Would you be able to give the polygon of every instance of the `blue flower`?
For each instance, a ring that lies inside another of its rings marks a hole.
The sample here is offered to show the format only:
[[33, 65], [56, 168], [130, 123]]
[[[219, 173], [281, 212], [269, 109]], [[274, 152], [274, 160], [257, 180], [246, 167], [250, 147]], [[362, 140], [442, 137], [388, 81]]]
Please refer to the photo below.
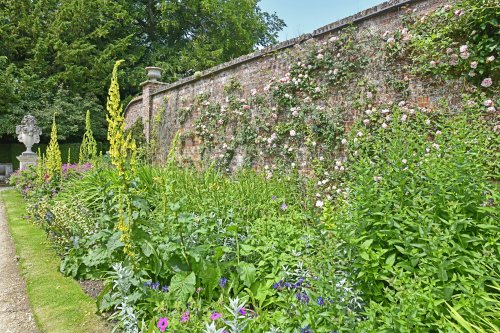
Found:
[[306, 326], [302, 328], [301, 327], [301, 332], [299, 333], [313, 333], [313, 332], [309, 327], [308, 325]]
[[274, 194], [272, 197], [272, 200], [276, 200], [277, 198]]
[[281, 205], [281, 208], [284, 212], [286, 210], [288, 206], [284, 203]]
[[162, 291], [166, 293], [169, 292], [169, 286], [166, 286], [166, 285], [162, 287]]
[[153, 283], [151, 284], [151, 288], [154, 290], [158, 290], [160, 286], [160, 283], [158, 282]]
[[273, 284], [272, 288], [278, 290], [283, 288], [283, 280], [280, 280], [280, 281]]
[[325, 305], [325, 301], [323, 297], [318, 297], [316, 301], [316, 302], [319, 306], [323, 306]]
[[222, 288], [224, 288], [226, 285], [228, 281], [228, 279], [224, 277], [221, 277], [219, 281], [219, 286]]
[[296, 297], [298, 301], [302, 303], [307, 304], [309, 303], [310, 299], [306, 292], [298, 292], [300, 293], [296, 293]]

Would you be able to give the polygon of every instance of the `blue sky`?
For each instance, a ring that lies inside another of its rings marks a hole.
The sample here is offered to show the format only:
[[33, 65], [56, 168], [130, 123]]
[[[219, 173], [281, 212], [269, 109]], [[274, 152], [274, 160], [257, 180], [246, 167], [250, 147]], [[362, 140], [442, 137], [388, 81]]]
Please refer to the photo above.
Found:
[[279, 35], [279, 41], [283, 41], [292, 38], [296, 37], [304, 33], [310, 33], [314, 30], [325, 25], [381, 3], [385, 0], [261, 0], [260, 5], [261, 9], [268, 12], [276, 12], [279, 17], [284, 20], [287, 25]]

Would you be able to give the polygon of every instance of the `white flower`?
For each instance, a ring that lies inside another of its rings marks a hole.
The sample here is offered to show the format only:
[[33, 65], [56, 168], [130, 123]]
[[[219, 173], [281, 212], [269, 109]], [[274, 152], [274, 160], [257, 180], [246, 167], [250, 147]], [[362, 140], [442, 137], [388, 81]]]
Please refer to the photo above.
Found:
[[335, 42], [339, 40], [339, 37], [335, 36], [332, 37], [328, 40], [331, 42]]
[[437, 136], [442, 134], [443, 133], [439, 130], [437, 130], [435, 134]]
[[375, 182], [380, 182], [382, 179], [382, 177], [380, 176], [374, 176], [373, 178]]
[[401, 32], [402, 35], [406, 35], [408, 33], [408, 29], [407, 28], [403, 28], [401, 31]]
[[290, 130], [289, 134], [292, 138], [293, 137], [296, 135], [296, 131], [292, 129], [293, 130]]
[[256, 95], [257, 91], [256, 89], [252, 89], [251, 91], [251, 95], [254, 96]]
[[487, 57], [486, 60], [487, 63], [492, 62], [496, 59], [495, 58], [494, 56], [489, 56], [491, 57]]
[[321, 92], [321, 88], [319, 86], [315, 88], [315, 92], [317, 93]]
[[372, 110], [369, 110], [369, 109], [365, 111], [365, 114], [369, 116], [370, 115], [372, 114]]
[[372, 91], [371, 93], [370, 91], [366, 93], [366, 98], [371, 99], [373, 96]]
[[388, 126], [385, 122], [380, 126], [384, 129], [386, 129]]
[[395, 42], [395, 38], [391, 37], [387, 39], [387, 43], [391, 44]]
[[431, 66], [429, 67], [436, 67], [436, 61], [430, 61], [429, 65]]
[[324, 57], [325, 56], [321, 53], [320, 52], [317, 56], [318, 61], [319, 60], [322, 60]]
[[388, 109], [384, 109], [380, 112], [385, 115], [385, 114], [390, 113], [390, 110]]
[[363, 132], [359, 131], [358, 133], [357, 131], [357, 136], [360, 137], [364, 136], [363, 135]]
[[346, 145], [347, 144], [347, 140], [345, 138], [341, 140], [342, 145]]
[[368, 119], [364, 119], [363, 122], [365, 126], [368, 126], [370, 124], [370, 120]]
[[494, 113], [496, 110], [494, 106], [491, 106], [487, 108], [487, 111], [491, 113]]
[[316, 207], [320, 207], [320, 208], [324, 206], [324, 202], [320, 200], [317, 200], [316, 203]]
[[478, 62], [476, 61], [472, 61], [474, 62], [471, 62], [470, 66], [472, 69], [476, 69], [478, 64]]
[[336, 68], [333, 70], [333, 74], [336, 75], [338, 74], [339, 70], [340, 69]]
[[291, 168], [295, 168], [295, 163], [292, 162], [291, 164]]
[[490, 87], [493, 83], [491, 78], [486, 78], [482, 81], [481, 86], [486, 88]]
[[406, 102], [404, 101], [400, 101], [398, 104], [399, 107], [402, 107], [406, 105]]
[[430, 125], [431, 123], [430, 119], [427, 119], [425, 122], [426, 125]]
[[407, 118], [407, 116], [408, 115], [404, 114], [401, 116], [401, 120], [402, 122], [406, 122]]
[[489, 99], [485, 101], [484, 104], [485, 107], [489, 107], [493, 105], [493, 101], [490, 99]]
[[403, 159], [402, 162], [403, 164], [407, 164], [408, 161], [405, 159]]
[[460, 52], [463, 53], [467, 52], [468, 48], [468, 47], [467, 45], [464, 45], [460, 46]]
[[477, 74], [473, 71], [471, 71], [467, 74], [471, 77], [475, 77], [476, 75]]

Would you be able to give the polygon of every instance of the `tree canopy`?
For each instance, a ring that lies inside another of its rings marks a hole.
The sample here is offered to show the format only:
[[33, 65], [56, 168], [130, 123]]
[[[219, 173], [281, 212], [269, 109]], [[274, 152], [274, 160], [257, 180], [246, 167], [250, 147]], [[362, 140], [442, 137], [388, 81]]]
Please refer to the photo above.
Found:
[[45, 140], [48, 136], [52, 114], [56, 111], [60, 140], [80, 140], [85, 128], [85, 112], [90, 109], [92, 115], [92, 128], [97, 139], [102, 140], [107, 136], [104, 109], [107, 87], [114, 64], [117, 59], [125, 59], [121, 75], [121, 92], [126, 102], [138, 92], [139, 83], [145, 79], [144, 67], [152, 65], [164, 68], [163, 80], [169, 82], [253, 51], [258, 47], [270, 45], [276, 41], [277, 34], [285, 24], [276, 15], [261, 11], [257, 0], [14, 0], [0, 0], [0, 134], [0, 138], [9, 140], [14, 138], [15, 126], [27, 112], [35, 115], [44, 130]]

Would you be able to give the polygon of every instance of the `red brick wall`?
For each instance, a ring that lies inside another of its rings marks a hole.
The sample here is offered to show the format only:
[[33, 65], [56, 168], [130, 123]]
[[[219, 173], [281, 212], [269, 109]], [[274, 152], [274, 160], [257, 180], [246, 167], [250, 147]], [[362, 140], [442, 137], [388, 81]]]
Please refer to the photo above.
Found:
[[[199, 75], [187, 78], [171, 84], [145, 83], [143, 87], [145, 92], [141, 98], [134, 99], [126, 108], [126, 122], [128, 127], [141, 117], [146, 125], [151, 124], [155, 116], [160, 112], [164, 112], [162, 122], [158, 127], [159, 140], [157, 153], [158, 161], [164, 160], [173, 136], [179, 128], [183, 131], [192, 130], [192, 126], [198, 114], [196, 110], [184, 124], [179, 124], [177, 110], [192, 106], [200, 94], [210, 94], [210, 100], [224, 104], [224, 88], [234, 79], [240, 82], [244, 98], [248, 97], [253, 89], [262, 94], [269, 79], [282, 77], [289, 71], [291, 63], [296, 61], [295, 54], [300, 53], [301, 47], [310, 42], [321, 43], [337, 33], [348, 24], [353, 23], [358, 27], [358, 31], [368, 31], [376, 38], [381, 37], [385, 31], [394, 31], [401, 28], [402, 14], [410, 9], [423, 14], [445, 4], [453, 2], [448, 0], [392, 0], [316, 30], [312, 34], [308, 34], [256, 52], [204, 71]], [[390, 84], [390, 80], [397, 79], [408, 84], [410, 93], [407, 101], [423, 107], [431, 107], [439, 100], [445, 98], [452, 106], [459, 102], [459, 89], [455, 87], [456, 82], [448, 82], [447, 86], [435, 86], [411, 76], [408, 69], [403, 67], [389, 71], [382, 58], [369, 64], [361, 75], [377, 88], [377, 98], [397, 101], [401, 97]], [[346, 129], [362, 111], [350, 106], [345, 97], [350, 91], [333, 91], [328, 102], [342, 106], [349, 113], [346, 119]], [[199, 139], [195, 137], [184, 142], [181, 154], [195, 161], [200, 159]], [[150, 134], [149, 126], [145, 126], [146, 135]], [[363, 39], [358, 43], [366, 43]], [[235, 159], [239, 158], [237, 153]]]

